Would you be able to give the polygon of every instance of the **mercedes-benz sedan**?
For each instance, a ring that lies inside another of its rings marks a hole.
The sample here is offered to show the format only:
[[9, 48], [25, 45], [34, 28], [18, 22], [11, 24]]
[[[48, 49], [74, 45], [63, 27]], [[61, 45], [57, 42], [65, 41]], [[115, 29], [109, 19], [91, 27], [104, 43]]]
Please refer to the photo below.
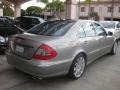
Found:
[[13, 37], [10, 42], [9, 48], [6, 53], [8, 63], [25, 72], [34, 76], [36, 76], [42, 78], [51, 77], [60, 75], [64, 75], [68, 74], [71, 78], [77, 79], [81, 77], [85, 70], [86, 65], [87, 65], [96, 59], [108, 53], [114, 54], [116, 53], [117, 45], [116, 39], [113, 37], [111, 31], [107, 34], [103, 27], [102, 27], [96, 22], [95, 21], [81, 20], [76, 21], [72, 20], [63, 20], [61, 21], [49, 21], [38, 25], [34, 27], [25, 33], [23, 34], [18, 34], [14, 36]]

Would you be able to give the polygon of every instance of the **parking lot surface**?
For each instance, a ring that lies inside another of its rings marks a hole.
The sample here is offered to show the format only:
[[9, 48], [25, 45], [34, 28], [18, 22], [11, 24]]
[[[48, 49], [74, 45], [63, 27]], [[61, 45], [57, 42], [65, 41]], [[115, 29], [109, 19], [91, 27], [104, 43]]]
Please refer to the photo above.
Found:
[[97, 59], [96, 61], [89, 65], [88, 66], [86, 70], [84, 75], [78, 80], [72, 80], [65, 76], [56, 77], [52, 78], [43, 79], [41, 80], [37, 80], [32, 77], [31, 76], [24, 73], [20, 71], [15, 69], [15, 68], [10, 65], [7, 64], [5, 55], [4, 54], [0, 54], [0, 90], [120, 90], [120, 42], [118, 48], [116, 55], [106, 55], [101, 58]]

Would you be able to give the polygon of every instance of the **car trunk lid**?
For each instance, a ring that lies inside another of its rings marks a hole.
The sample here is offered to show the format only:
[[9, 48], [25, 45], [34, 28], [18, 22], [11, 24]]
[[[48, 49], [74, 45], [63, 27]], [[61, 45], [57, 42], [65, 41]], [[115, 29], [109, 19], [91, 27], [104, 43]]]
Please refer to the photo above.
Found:
[[47, 41], [53, 40], [54, 37], [46, 36], [37, 35], [25, 33], [26, 34], [20, 34], [15, 37], [14, 41], [11, 46], [12, 52], [17, 55], [27, 59], [29, 59], [27, 60], [31, 59], [34, 54], [37, 50], [39, 46], [43, 43]]

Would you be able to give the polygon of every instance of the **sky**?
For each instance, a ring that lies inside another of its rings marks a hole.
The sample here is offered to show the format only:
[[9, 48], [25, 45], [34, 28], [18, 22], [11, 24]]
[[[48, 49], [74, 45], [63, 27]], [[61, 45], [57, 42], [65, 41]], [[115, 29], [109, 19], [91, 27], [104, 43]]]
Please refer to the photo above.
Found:
[[[26, 7], [33, 6], [38, 6], [42, 8], [46, 7], [45, 6], [45, 4], [40, 2], [38, 2], [40, 3], [36, 2], [36, 0], [31, 0], [33, 1], [29, 1], [25, 3], [22, 5], [21, 6], [22, 9], [26, 10], [28, 8]], [[62, 0], [60, 1], [64, 1], [66, 0]], [[50, 1], [52, 0], [48, 0]], [[84, 0], [80, 0], [82, 1]]]

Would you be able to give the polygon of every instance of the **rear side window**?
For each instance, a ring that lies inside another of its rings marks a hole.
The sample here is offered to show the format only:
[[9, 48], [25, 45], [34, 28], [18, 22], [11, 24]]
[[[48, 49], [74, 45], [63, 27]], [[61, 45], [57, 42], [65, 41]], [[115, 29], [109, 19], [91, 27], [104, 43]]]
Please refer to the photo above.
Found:
[[80, 27], [79, 32], [79, 37], [82, 38], [86, 37], [85, 32], [83, 28], [84, 27]]
[[86, 34], [86, 37], [94, 37], [95, 36], [95, 32], [92, 24], [90, 23], [85, 23], [87, 24], [83, 26], [84, 30]]
[[28, 31], [28, 33], [38, 34], [39, 35], [52, 36], [62, 36], [73, 26], [75, 22], [61, 21], [63, 22], [59, 21], [57, 22], [46, 22], [38, 25]]

